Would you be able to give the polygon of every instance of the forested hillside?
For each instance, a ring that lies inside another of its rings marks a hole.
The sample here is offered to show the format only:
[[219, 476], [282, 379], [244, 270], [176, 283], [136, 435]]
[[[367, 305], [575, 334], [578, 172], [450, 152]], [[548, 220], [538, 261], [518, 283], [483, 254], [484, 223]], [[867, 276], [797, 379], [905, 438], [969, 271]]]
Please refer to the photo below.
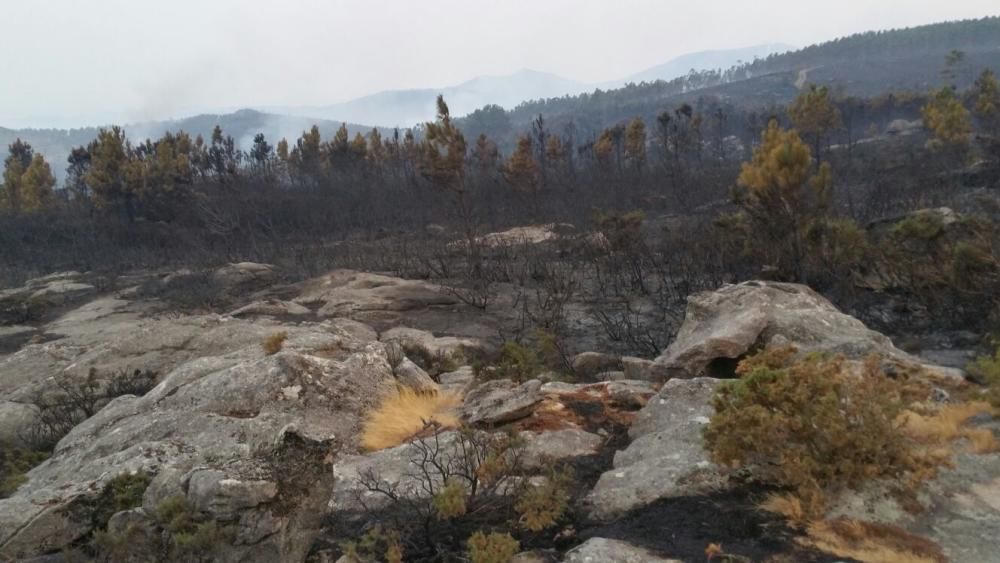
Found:
[[[979, 209], [971, 190], [992, 186], [1000, 175], [999, 96], [995, 71], [998, 18], [855, 36], [772, 58], [720, 74], [705, 73], [669, 83], [645, 84], [573, 98], [526, 103], [510, 113], [495, 105], [458, 120], [440, 99], [437, 120], [411, 130], [359, 130], [329, 122], [292, 121], [248, 110], [225, 116], [202, 116], [150, 128], [147, 140], [121, 128], [77, 131], [58, 140], [75, 145], [66, 164], [49, 159], [32, 141], [10, 143], [0, 199], [3, 206], [0, 252], [5, 276], [13, 280], [57, 268], [89, 269], [225, 259], [292, 260], [310, 272], [348, 248], [336, 241], [409, 237], [433, 224], [472, 244], [483, 232], [529, 223], [605, 224], [628, 231], [643, 224], [641, 217], [695, 216], [684, 228], [707, 248], [683, 248], [695, 285], [772, 267], [779, 277], [832, 287], [865, 262], [853, 253], [814, 264], [802, 244], [778, 252], [805, 225], [796, 218], [757, 252], [740, 239], [763, 241], [757, 227], [775, 228], [775, 202], [745, 199], [757, 180], [744, 176], [747, 166], [762, 166], [769, 147], [795, 145], [794, 187], [802, 190], [793, 212], [842, 220], [834, 231], [809, 230], [809, 236], [858, 236], [864, 224], [931, 205], [948, 205], [965, 212]], [[917, 81], [913, 90], [852, 95], [852, 84], [876, 79], [864, 74], [870, 66], [842, 64], [846, 57], [892, 67], [898, 76]], [[350, 260], [386, 260], [380, 269], [415, 268], [422, 276], [451, 271], [425, 255], [419, 265], [410, 251], [350, 254]], [[812, 81], [825, 76], [848, 82], [829, 85]], [[57, 181], [53, 169], [66, 167], [65, 181]]]
[[[789, 103], [806, 82], [827, 86], [840, 96], [874, 97], [889, 93], [920, 92], [950, 82], [961, 88], [968, 87], [982, 68], [1000, 69], [1000, 17], [987, 17], [977, 20], [948, 22], [903, 29], [862, 33], [763, 58], [724, 70], [698, 72], [673, 80], [630, 84], [623, 88], [543, 100], [526, 101], [502, 117], [488, 107], [469, 116], [464, 125], [477, 134], [481, 132], [500, 139], [512, 131], [523, 131], [539, 113], [560, 127], [572, 122], [578, 134], [585, 138], [598, 134], [603, 128], [637, 115], [651, 121], [663, 109], [685, 103], [702, 106], [707, 114], [711, 105], [723, 105], [749, 111]], [[947, 77], [942, 77], [942, 65], [953, 50], [961, 53], [960, 58], [952, 66]]]

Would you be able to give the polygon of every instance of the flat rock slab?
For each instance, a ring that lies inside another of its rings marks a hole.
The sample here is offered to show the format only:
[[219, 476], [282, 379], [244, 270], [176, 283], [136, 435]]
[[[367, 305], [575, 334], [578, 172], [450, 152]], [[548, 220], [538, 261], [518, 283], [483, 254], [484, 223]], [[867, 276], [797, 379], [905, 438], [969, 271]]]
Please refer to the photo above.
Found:
[[600, 450], [604, 442], [604, 438], [581, 429], [569, 428], [558, 430], [539, 432], [524, 431], [520, 434], [526, 442], [523, 454], [523, 462], [527, 468], [537, 468], [544, 467], [547, 462], [597, 454]]
[[688, 380], [669, 380], [660, 391], [639, 413], [629, 432], [632, 442], [628, 447], [615, 455], [612, 469], [603, 474], [585, 500], [591, 516], [598, 520], [607, 520], [660, 499], [709, 492], [724, 485], [725, 480], [703, 447], [702, 432], [714, 411], [711, 400], [720, 380], [708, 378], [696, 378]]
[[458, 300], [442, 291], [439, 286], [418, 280], [409, 280], [376, 274], [365, 273], [349, 270], [336, 270], [325, 276], [311, 280], [306, 283], [300, 296], [293, 300], [297, 303], [305, 305], [320, 305], [316, 314], [326, 317], [354, 317], [367, 313], [385, 311], [399, 312], [435, 306], [459, 304]]
[[[360, 430], [361, 417], [395, 382], [382, 343], [375, 340], [375, 332], [347, 319], [291, 330], [284, 351], [266, 356], [255, 337], [252, 343], [231, 352], [194, 358], [171, 370], [158, 385], [143, 397], [120, 396], [76, 427], [59, 442], [52, 457], [27, 473], [28, 480], [9, 498], [0, 500], [0, 560], [23, 558], [60, 549], [88, 534], [93, 524], [86, 507], [110, 479], [122, 473], [142, 471], [156, 475], [150, 487], [163, 498], [179, 492], [187, 495], [189, 501], [220, 519], [235, 522], [237, 536], [262, 541], [262, 530], [291, 526], [302, 520], [289, 517], [279, 522], [269, 517], [268, 505], [290, 493], [277, 490], [274, 485], [289, 475], [271, 465], [286, 443], [350, 446]], [[233, 555], [247, 561], [274, 561], [274, 552], [255, 544]], [[337, 358], [316, 355], [318, 350], [337, 348]]]

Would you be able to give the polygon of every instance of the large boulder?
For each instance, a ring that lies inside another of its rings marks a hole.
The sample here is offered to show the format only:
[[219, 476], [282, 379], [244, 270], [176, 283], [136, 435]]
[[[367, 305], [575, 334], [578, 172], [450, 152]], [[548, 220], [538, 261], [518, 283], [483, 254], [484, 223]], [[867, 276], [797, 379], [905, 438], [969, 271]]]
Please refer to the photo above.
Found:
[[70, 271], [51, 274], [43, 277], [28, 280], [23, 286], [9, 289], [0, 289], [0, 325], [6, 325], [33, 321], [45, 315], [52, 307], [66, 305], [90, 297], [99, 290], [88, 280], [86, 275], [75, 271]]
[[[657, 360], [669, 377], [732, 377], [738, 361], [747, 354], [769, 344], [793, 344], [803, 352], [820, 351], [843, 355], [850, 359], [860, 359], [870, 354], [915, 367], [925, 367], [918, 359], [897, 349], [888, 337], [867, 327], [859, 320], [841, 312], [826, 299], [805, 285], [763, 281], [749, 281], [689, 296], [685, 319], [675, 339]], [[940, 375], [953, 377], [956, 373], [938, 369]]]
[[577, 376], [587, 378], [592, 378], [603, 372], [621, 370], [622, 366], [622, 362], [620, 357], [614, 355], [591, 351], [579, 353], [573, 357], [571, 364], [573, 371]]
[[591, 514], [597, 520], [607, 520], [660, 499], [706, 493], [725, 485], [725, 476], [710, 460], [703, 446], [702, 431], [713, 413], [711, 401], [720, 380], [708, 378], [696, 378], [688, 380], [678, 379], [668, 381], [654, 398], [640, 411], [629, 431], [632, 442], [628, 447], [615, 455], [612, 469], [603, 474], [585, 500]]
[[138, 369], [150, 371], [163, 376], [185, 362], [202, 357], [217, 356], [245, 349], [259, 352], [259, 343], [274, 332], [285, 332], [288, 337], [284, 348], [315, 349], [320, 356], [337, 350], [335, 333], [350, 333], [351, 339], [376, 340], [377, 334], [366, 325], [346, 319], [290, 326], [273, 319], [238, 319], [217, 315], [196, 315], [184, 316], [151, 314], [142, 304], [112, 297], [103, 297], [67, 312], [44, 327], [47, 341], [25, 345], [15, 353], [0, 357], [0, 437], [16, 435], [23, 427], [24, 405], [33, 402], [39, 394], [52, 390], [56, 379], [72, 381], [86, 377], [93, 368], [101, 382], [121, 371]]
[[178, 494], [232, 530], [242, 544], [229, 546], [219, 560], [301, 560], [310, 541], [311, 526], [319, 526], [324, 501], [310, 502], [328, 496], [330, 488], [328, 457], [342, 447], [354, 448], [362, 413], [395, 383], [383, 346], [373, 333], [346, 319], [312, 327], [312, 333], [292, 334], [283, 352], [265, 356], [256, 341], [234, 351], [191, 359], [174, 369], [144, 397], [121, 396], [72, 430], [59, 442], [52, 457], [28, 473], [28, 480], [8, 499], [0, 500], [0, 560], [24, 558], [64, 548], [93, 530], [92, 505], [107, 483], [118, 474], [142, 471], [155, 476], [147, 494], [146, 514], [155, 514], [156, 503]]

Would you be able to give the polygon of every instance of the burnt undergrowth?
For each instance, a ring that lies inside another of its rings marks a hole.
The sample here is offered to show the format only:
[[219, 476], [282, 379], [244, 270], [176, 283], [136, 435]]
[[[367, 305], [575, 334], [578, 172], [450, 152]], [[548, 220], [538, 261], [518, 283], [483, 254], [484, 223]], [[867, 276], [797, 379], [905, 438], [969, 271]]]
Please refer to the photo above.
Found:
[[751, 561], [792, 561], [804, 563], [822, 563], [846, 560], [813, 550], [806, 549], [797, 543], [798, 532], [788, 527], [782, 519], [759, 509], [758, 504], [766, 494], [759, 489], [739, 488], [710, 494], [659, 500], [632, 511], [610, 523], [585, 525], [579, 533], [581, 541], [595, 536], [616, 539], [647, 548], [684, 561], [704, 561], [706, 547], [710, 544], [720, 544], [726, 553], [744, 557]]

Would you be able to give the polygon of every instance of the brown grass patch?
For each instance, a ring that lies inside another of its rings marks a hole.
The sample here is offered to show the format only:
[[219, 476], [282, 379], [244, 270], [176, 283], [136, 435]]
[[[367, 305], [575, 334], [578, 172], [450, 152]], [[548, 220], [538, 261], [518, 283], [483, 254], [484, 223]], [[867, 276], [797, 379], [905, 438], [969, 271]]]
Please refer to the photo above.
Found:
[[288, 337], [287, 332], [283, 331], [273, 333], [267, 337], [261, 342], [261, 346], [266, 355], [275, 355], [282, 350], [284, 344]]
[[1000, 444], [992, 430], [985, 428], [969, 428], [964, 430], [963, 435], [970, 443], [972, 453], [983, 454], [992, 453], [1000, 451]]
[[902, 412], [898, 419], [904, 433], [921, 444], [942, 446], [956, 439], [963, 438], [968, 439], [973, 452], [980, 453], [987, 453], [1000, 450], [1000, 444], [989, 429], [964, 427], [967, 421], [976, 415], [993, 412], [990, 404], [982, 401], [971, 401], [962, 403], [947, 405], [932, 414], [923, 415], [909, 410]]
[[854, 559], [868, 563], [946, 563], [947, 559], [938, 545], [931, 541], [911, 534], [895, 526], [866, 522], [844, 518], [838, 518], [833, 520], [813, 522], [807, 529], [808, 536], [801, 541], [809, 546], [837, 556]]
[[361, 441], [362, 447], [368, 450], [378, 450], [399, 445], [419, 435], [430, 425], [440, 428], [457, 428], [460, 423], [454, 411], [461, 402], [460, 394], [450, 392], [423, 392], [400, 386], [385, 396], [374, 410], [370, 412], [363, 426]]

